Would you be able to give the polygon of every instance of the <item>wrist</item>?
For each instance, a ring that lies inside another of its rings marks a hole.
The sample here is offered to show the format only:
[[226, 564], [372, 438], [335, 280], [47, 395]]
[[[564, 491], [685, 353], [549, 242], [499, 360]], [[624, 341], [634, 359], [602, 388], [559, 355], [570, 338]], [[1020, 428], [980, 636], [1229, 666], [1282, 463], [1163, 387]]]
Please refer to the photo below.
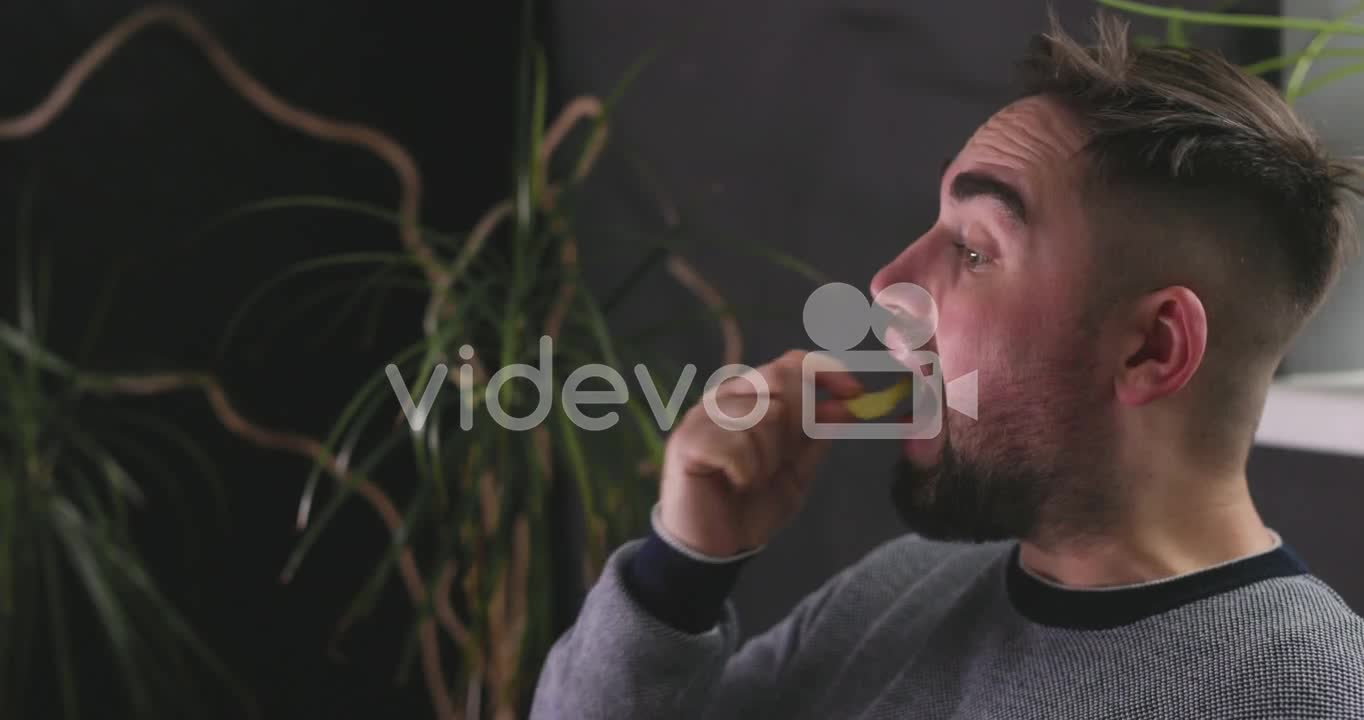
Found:
[[692, 634], [705, 632], [715, 627], [724, 617], [726, 599], [736, 584], [741, 570], [751, 554], [728, 560], [699, 559], [696, 553], [679, 549], [654, 530], [645, 539], [622, 569], [622, 578], [626, 591], [644, 611], [673, 629]]
[[727, 563], [747, 559], [761, 552], [765, 545], [747, 548], [706, 544], [685, 539], [670, 529], [664, 513], [662, 501], [654, 505], [651, 512], [651, 525], [655, 535], [670, 547], [684, 556], [703, 563]]

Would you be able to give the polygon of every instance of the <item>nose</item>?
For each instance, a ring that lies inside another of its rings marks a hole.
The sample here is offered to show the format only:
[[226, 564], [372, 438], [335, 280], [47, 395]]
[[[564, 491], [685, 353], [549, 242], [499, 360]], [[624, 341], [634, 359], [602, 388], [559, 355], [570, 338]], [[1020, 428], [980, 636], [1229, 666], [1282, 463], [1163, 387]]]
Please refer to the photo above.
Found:
[[898, 345], [900, 350], [926, 349], [936, 331], [938, 312], [933, 271], [933, 245], [930, 230], [910, 245], [874, 275], [869, 288], [878, 310], [884, 311], [881, 322], [885, 323], [882, 340], [889, 347]]
[[912, 283], [920, 286], [931, 293], [935, 292], [929, 279], [931, 265], [929, 256], [932, 248], [931, 229], [909, 244], [906, 248], [874, 274], [869, 288], [872, 299], [878, 297], [888, 287], [897, 283]]

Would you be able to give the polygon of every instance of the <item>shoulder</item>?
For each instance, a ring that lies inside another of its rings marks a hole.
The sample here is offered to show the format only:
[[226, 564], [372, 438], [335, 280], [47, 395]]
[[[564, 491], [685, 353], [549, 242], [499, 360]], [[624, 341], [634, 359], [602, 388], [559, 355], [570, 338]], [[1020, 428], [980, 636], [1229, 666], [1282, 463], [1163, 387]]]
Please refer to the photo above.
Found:
[[972, 573], [996, 562], [1009, 554], [1013, 546], [1012, 542], [971, 543], [930, 540], [911, 533], [886, 542], [871, 551], [851, 569], [853, 574], [886, 576], [910, 582], [922, 580], [926, 574], [937, 572], [958, 573]]
[[863, 607], [889, 605], [902, 600], [917, 589], [928, 587], [939, 588], [960, 587], [971, 582], [987, 569], [1008, 556], [1013, 544], [1005, 542], [979, 544], [930, 540], [914, 534], [907, 534], [883, 543], [835, 577], [829, 589], [843, 602]]
[[1334, 590], [1320, 579], [1310, 574], [1304, 574], [1263, 581], [1250, 587], [1256, 594], [1256, 601], [1247, 605], [1248, 620], [1260, 628], [1258, 647], [1266, 650], [1314, 647], [1320, 652], [1347, 657], [1354, 663], [1364, 667], [1364, 618], [1354, 612]]
[[822, 647], [849, 648], [877, 623], [896, 612], [918, 617], [925, 610], [942, 604], [944, 598], [971, 584], [999, 559], [1008, 555], [1011, 545], [1007, 543], [977, 544], [932, 541], [910, 534], [885, 542], [829, 580], [819, 591], [805, 598], [795, 612], [800, 633], [808, 637], [819, 637]]
[[1314, 576], [1304, 575], [1261, 582], [1258, 601], [1247, 606], [1246, 626], [1251, 632], [1243, 644], [1233, 674], [1241, 696], [1260, 707], [1271, 708], [1280, 714], [1274, 717], [1325, 717], [1364, 720], [1364, 621], [1331, 588]]

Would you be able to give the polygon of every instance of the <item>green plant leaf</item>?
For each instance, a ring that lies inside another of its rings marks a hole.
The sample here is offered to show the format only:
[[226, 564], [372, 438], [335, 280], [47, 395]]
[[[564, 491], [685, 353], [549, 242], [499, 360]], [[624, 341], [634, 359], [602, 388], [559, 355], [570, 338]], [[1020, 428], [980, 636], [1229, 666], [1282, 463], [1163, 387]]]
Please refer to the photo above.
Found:
[[420, 529], [421, 511], [429, 498], [433, 483], [423, 482], [418, 485], [417, 489], [404, 512], [402, 524], [395, 532], [390, 533], [388, 545], [378, 564], [370, 573], [364, 584], [343, 612], [341, 626], [348, 626], [371, 612], [379, 592], [387, 583], [402, 550], [408, 545], [411, 535]]
[[[1242, 66], [1243, 71], [1252, 75], [1258, 75], [1282, 69], [1307, 56], [1306, 52], [1297, 53], [1278, 56]], [[1364, 57], [1364, 49], [1356, 50], [1327, 50], [1322, 51], [1315, 56], [1319, 59], [1324, 58], [1347, 58], [1352, 57], [1357, 58]]]
[[[565, 411], [562, 403], [555, 403], [555, 414], [559, 426], [558, 441], [576, 483], [583, 514], [587, 518], [598, 518], [595, 506], [596, 495], [587, 466], [586, 455], [577, 435], [579, 429], [573, 423]], [[556, 385], [556, 393], [562, 394], [562, 385]]]
[[1364, 61], [1335, 68], [1330, 72], [1323, 74], [1302, 86], [1296, 99], [1309, 95], [1331, 84], [1354, 76], [1364, 71]]
[[[584, 295], [583, 307], [587, 310], [586, 316], [590, 330], [606, 360], [606, 364], [619, 372], [622, 366], [616, 353], [612, 339], [603, 315], [593, 299], [588, 295]], [[650, 416], [646, 413], [637, 396], [631, 396], [631, 400], [627, 403], [627, 407], [636, 424], [653, 460], [661, 463], [663, 454], [663, 442]]]
[[[1352, 19], [1364, 11], [1364, 2], [1360, 2], [1349, 11], [1335, 19], [1329, 28], [1318, 32], [1312, 39], [1296, 62], [1292, 73], [1285, 86], [1284, 93], [1285, 99], [1292, 105], [1303, 93], [1306, 79], [1315, 61], [1324, 50], [1332, 38]], [[1342, 77], [1351, 73], [1345, 73]]]
[[1336, 26], [1330, 21], [1305, 18], [1231, 13], [1190, 11], [1131, 0], [1097, 0], [1101, 5], [1142, 16], [1168, 20], [1175, 20], [1192, 25], [1211, 25], [1215, 26], [1319, 31], [1324, 30], [1355, 35], [1364, 35], [1364, 25], [1350, 24]]
[[1185, 32], [1184, 22], [1178, 18], [1170, 18], [1167, 23], [1167, 31], [1165, 40], [1166, 44], [1173, 47], [1184, 48], [1188, 47], [1188, 39]]
[[[339, 211], [382, 221], [394, 226], [400, 226], [403, 222], [400, 214], [382, 206], [333, 196], [319, 195], [297, 195], [269, 198], [236, 208], [208, 221], [195, 232], [192, 237], [206, 236], [231, 223], [262, 213], [294, 209], [318, 209]], [[448, 248], [456, 247], [462, 239], [457, 235], [443, 232], [421, 224], [418, 229], [426, 241]]]
[[[305, 558], [344, 503], [353, 493], [358, 484], [370, 480], [359, 468], [351, 470], [347, 481], [338, 484], [337, 490], [315, 519], [308, 522], [307, 528], [287, 560], [281, 572], [281, 581], [287, 583], [291, 581]], [[315, 482], [310, 478], [310, 483], [304, 492], [304, 498], [301, 502], [300, 517], [304, 515], [315, 491]], [[382, 442], [374, 455], [379, 457], [385, 446]]]
[[[387, 377], [380, 371], [357, 391], [342, 410], [323, 444], [324, 450], [334, 456], [338, 455], [338, 443], [345, 435], [352, 423], [365, 423], [375, 411], [364, 409], [373, 405], [382, 394], [381, 389], [387, 385]], [[324, 468], [323, 462], [320, 458], [314, 462], [304, 483], [304, 489], [300, 499], [299, 524], [311, 525], [307, 520], [317, 485]], [[417, 342], [400, 351], [390, 362], [401, 367], [419, 352], [429, 347], [426, 342]], [[339, 505], [353, 488], [342, 485], [332, 502]]]
[[70, 720], [79, 717], [79, 694], [70, 641], [70, 633], [66, 622], [67, 604], [64, 597], [63, 575], [52, 554], [46, 536], [39, 536], [38, 549], [42, 559], [40, 563], [43, 584], [49, 603], [48, 614], [52, 635], [52, 653], [60, 685], [63, 715]]
[[39, 368], [68, 378], [75, 375], [75, 369], [63, 360], [40, 346], [33, 337], [15, 328], [6, 322], [0, 320], [0, 343], [7, 347]]
[[[117, 655], [123, 658], [134, 658], [138, 653], [138, 639], [119, 594], [115, 589], [107, 572], [102, 568], [97, 550], [89, 541], [81, 514], [72, 504], [62, 498], [54, 498], [48, 509], [56, 536], [65, 550], [65, 558], [80, 580], [85, 592], [100, 619], [101, 624]], [[149, 709], [149, 700], [140, 662], [120, 662], [119, 666], [136, 711], [145, 715]]]
[[[346, 253], [307, 260], [293, 265], [269, 279], [250, 294], [238, 307], [227, 323], [218, 347], [218, 354], [222, 354], [236, 332], [237, 327], [248, 313], [263, 297], [288, 280], [307, 273], [330, 268], [354, 265], [381, 264], [388, 265], [406, 263], [416, 266], [415, 260], [401, 253]], [[349, 285], [340, 285], [339, 290], [346, 293], [350, 290]]]

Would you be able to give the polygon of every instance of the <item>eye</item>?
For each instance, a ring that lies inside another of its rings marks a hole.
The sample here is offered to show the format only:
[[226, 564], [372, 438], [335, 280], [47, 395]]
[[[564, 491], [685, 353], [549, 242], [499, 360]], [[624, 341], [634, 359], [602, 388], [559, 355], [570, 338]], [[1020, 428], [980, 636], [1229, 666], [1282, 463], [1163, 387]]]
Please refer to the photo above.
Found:
[[963, 263], [970, 269], [976, 269], [988, 263], [990, 258], [982, 253], [971, 248], [960, 242], [953, 242]]

